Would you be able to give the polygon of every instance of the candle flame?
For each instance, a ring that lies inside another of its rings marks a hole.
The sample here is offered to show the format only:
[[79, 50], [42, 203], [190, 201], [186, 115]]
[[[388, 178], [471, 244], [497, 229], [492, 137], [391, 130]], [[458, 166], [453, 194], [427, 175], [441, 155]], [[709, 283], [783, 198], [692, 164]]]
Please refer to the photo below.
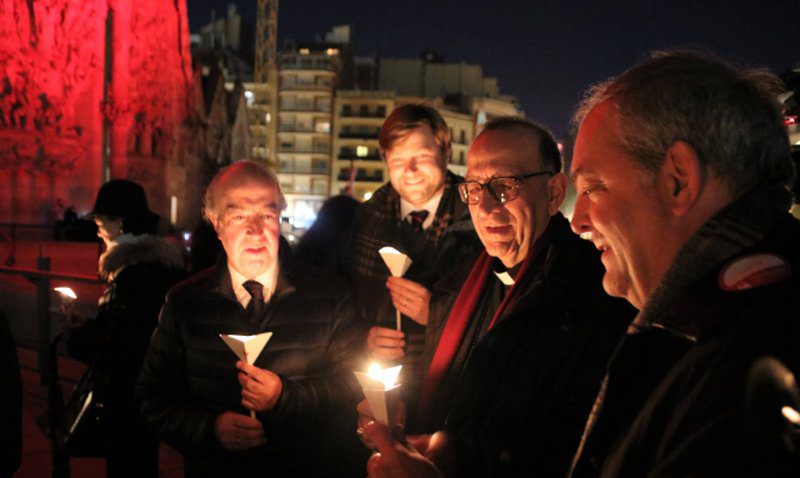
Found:
[[367, 374], [372, 379], [383, 383], [386, 391], [394, 387], [395, 387], [402, 366], [397, 366], [383, 369], [378, 364], [374, 362], [370, 364]]
[[58, 287], [54, 288], [54, 290], [59, 293], [66, 297], [73, 299], [76, 299], [77, 297], [76, 293], [69, 287]]
[[792, 407], [788, 406], [783, 406], [781, 411], [783, 416], [791, 423], [796, 426], [800, 426], [800, 413]]

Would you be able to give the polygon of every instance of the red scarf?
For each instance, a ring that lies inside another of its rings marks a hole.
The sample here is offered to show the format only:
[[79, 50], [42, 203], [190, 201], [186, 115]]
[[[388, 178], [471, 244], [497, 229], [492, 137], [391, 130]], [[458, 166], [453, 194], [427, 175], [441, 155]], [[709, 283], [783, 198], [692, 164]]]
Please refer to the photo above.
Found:
[[[422, 386], [416, 424], [419, 431], [425, 430], [430, 427], [439, 387], [464, 338], [465, 331], [476, 310], [485, 291], [487, 279], [492, 273], [491, 263], [492, 258], [484, 251], [476, 261], [457, 298], [449, 316]], [[545, 237], [552, 228], [548, 228], [523, 262], [512, 286], [505, 296], [489, 324], [487, 331], [491, 329], [514, 301], [520, 290], [525, 290], [531, 275], [528, 271], [537, 269], [531, 266], [541, 254], [541, 246], [550, 242]]]

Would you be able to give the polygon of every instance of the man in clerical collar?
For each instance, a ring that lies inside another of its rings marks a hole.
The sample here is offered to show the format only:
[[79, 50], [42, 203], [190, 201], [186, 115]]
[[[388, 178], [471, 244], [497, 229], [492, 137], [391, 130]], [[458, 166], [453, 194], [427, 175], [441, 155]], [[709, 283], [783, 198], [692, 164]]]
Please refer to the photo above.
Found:
[[[609, 298], [601, 288], [602, 269], [596, 249], [573, 233], [559, 209], [565, 197], [567, 180], [561, 169], [560, 153], [549, 131], [523, 118], [498, 118], [488, 123], [469, 149], [466, 180], [458, 186], [461, 200], [468, 205], [474, 227], [485, 249], [476, 261], [454, 266], [453, 276], [443, 278], [434, 290], [438, 307], [444, 305], [451, 310], [441, 322], [429, 322], [427, 365], [415, 430], [429, 433], [439, 430], [430, 441], [422, 441], [426, 454], [449, 476], [562, 476], [566, 471], [605, 370], [605, 365], [633, 313], [622, 300]], [[380, 468], [380, 457], [371, 463]]]
[[[357, 314], [345, 291], [347, 286], [323, 275], [322, 270], [305, 271], [294, 266], [280, 244], [280, 211], [286, 205], [276, 177], [272, 172], [252, 161], [240, 161], [219, 172], [212, 180], [205, 195], [205, 215], [216, 231], [225, 252], [216, 265], [194, 276], [170, 290], [148, 352], [136, 392], [145, 424], [162, 440], [185, 454], [186, 476], [227, 476], [260, 473], [280, 475], [315, 476], [328, 465], [323, 458], [330, 444], [324, 440], [332, 420], [351, 411], [358, 392], [349, 362], [363, 342], [366, 331], [355, 322]], [[220, 335], [249, 336], [268, 332], [272, 334], [265, 348], [255, 357], [239, 360]]]
[[[444, 267], [449, 267], [465, 255], [472, 259], [477, 252], [479, 244], [469, 221], [466, 205], [459, 201], [456, 186], [463, 179], [446, 170], [450, 155], [450, 130], [441, 115], [432, 107], [419, 104], [408, 104], [395, 108], [382, 125], [379, 137], [380, 150], [389, 172], [389, 182], [377, 190], [370, 199], [358, 208], [350, 235], [343, 245], [343, 272], [350, 281], [363, 316], [374, 323], [367, 338], [367, 347], [373, 359], [389, 362], [401, 361], [403, 365], [402, 378], [409, 411], [413, 415], [422, 372], [420, 368], [426, 326], [429, 317], [430, 287], [442, 275]], [[408, 255], [413, 262], [403, 277], [392, 277], [378, 251], [384, 246], [390, 246]], [[396, 330], [396, 310], [402, 314], [401, 331]]]

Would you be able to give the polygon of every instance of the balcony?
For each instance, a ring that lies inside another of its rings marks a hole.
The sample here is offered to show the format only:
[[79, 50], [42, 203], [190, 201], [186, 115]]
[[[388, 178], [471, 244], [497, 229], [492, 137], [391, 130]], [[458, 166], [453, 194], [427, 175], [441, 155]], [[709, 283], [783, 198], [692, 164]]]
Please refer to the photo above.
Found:
[[333, 84], [330, 82], [287, 82], [289, 81], [280, 83], [280, 90], [285, 91], [313, 91], [317, 90], [326, 91], [333, 91]]
[[330, 171], [327, 165], [323, 166], [312, 167], [306, 166], [290, 166], [284, 167], [282, 164], [279, 169], [278, 173], [283, 174], [291, 174], [314, 175], [329, 175]]
[[285, 182], [281, 182], [281, 191], [286, 194], [302, 194], [313, 195], [328, 196], [328, 190], [327, 185], [317, 185], [311, 186], [303, 184], [296, 184]]
[[330, 105], [316, 105], [302, 104], [284, 103], [280, 103], [280, 112], [318, 112], [331, 113], [332, 110]]
[[308, 133], [324, 135], [329, 135], [331, 131], [321, 131], [317, 130], [315, 126], [298, 125], [294, 124], [280, 124], [278, 128], [278, 132], [301, 133]]
[[379, 133], [378, 129], [373, 131], [339, 131], [338, 137], [342, 139], [379, 139]]
[[382, 119], [386, 117], [385, 112], [373, 112], [349, 111], [343, 110], [341, 113], [341, 117], [348, 118], [377, 118]]
[[279, 146], [279, 152], [286, 153], [316, 154], [330, 155], [330, 145], [320, 146], [315, 146], [311, 147], [307, 146], [283, 145], [283, 144]]
[[[383, 183], [383, 171], [376, 171], [371, 174], [359, 172], [355, 175], [355, 181], [360, 182], [374, 182]], [[337, 181], [349, 181], [350, 175], [346, 172], [341, 172], [337, 177]]]
[[374, 161], [380, 161], [381, 159], [380, 155], [377, 151], [373, 153], [370, 153], [365, 156], [359, 156], [354, 152], [340, 152], [337, 157], [337, 159], [342, 160], [351, 160]]
[[321, 70], [334, 72], [335, 66], [333, 62], [330, 58], [320, 58], [306, 57], [298, 58], [282, 58], [280, 61], [280, 70]]

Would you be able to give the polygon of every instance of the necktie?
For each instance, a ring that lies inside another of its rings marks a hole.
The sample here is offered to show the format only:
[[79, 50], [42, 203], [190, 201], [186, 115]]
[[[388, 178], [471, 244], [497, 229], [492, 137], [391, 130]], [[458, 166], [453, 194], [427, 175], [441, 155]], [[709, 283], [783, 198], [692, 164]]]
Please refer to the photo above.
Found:
[[249, 280], [243, 283], [243, 287], [247, 290], [251, 297], [251, 299], [246, 308], [246, 314], [252, 323], [256, 323], [257, 319], [259, 318], [264, 305], [263, 296], [263, 284], [253, 280]]
[[423, 231], [423, 225], [427, 217], [428, 217], [429, 211], [425, 210], [417, 210], [409, 213], [408, 217], [413, 231], [418, 234]]

